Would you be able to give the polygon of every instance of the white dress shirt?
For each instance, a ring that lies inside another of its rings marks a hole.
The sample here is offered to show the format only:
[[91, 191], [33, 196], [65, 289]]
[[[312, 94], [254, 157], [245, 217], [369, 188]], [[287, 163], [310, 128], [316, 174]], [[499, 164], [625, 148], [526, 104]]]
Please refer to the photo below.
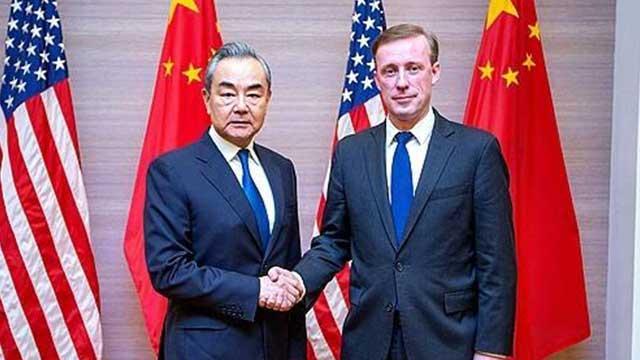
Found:
[[[254, 149], [253, 139], [246, 148], [249, 152], [249, 159], [248, 163], [251, 176], [263, 200], [268, 217], [270, 232], [273, 228], [275, 219], [275, 207], [273, 194], [267, 177], [265, 172]], [[243, 174], [242, 165], [238, 155], [241, 148], [233, 144], [220, 136], [211, 125], [209, 131], [209, 135], [231, 168], [241, 187]]]
[[[412, 175], [412, 184], [414, 195], [418, 184], [427, 153], [435, 121], [435, 114], [430, 106], [429, 112], [408, 131], [412, 133], [413, 138], [407, 142], [406, 147], [409, 155]], [[396, 128], [392, 122], [387, 117], [386, 124], [386, 170], [388, 190], [388, 197], [391, 202], [391, 183], [392, 165], [395, 151], [397, 146], [397, 142], [395, 138], [396, 134], [403, 131]]]

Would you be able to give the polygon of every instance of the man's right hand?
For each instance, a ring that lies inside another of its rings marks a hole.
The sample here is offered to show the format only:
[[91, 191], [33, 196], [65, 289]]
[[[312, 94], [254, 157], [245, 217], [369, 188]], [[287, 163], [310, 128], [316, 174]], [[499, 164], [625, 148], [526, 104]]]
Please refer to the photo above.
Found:
[[270, 269], [270, 276], [259, 277], [260, 283], [259, 306], [276, 311], [288, 311], [302, 298], [303, 290], [296, 286], [297, 283], [289, 279], [289, 274], [279, 274], [276, 276]]
[[278, 267], [274, 267], [269, 270], [268, 275], [260, 278], [260, 287], [259, 306], [276, 311], [288, 311], [301, 299], [304, 294], [304, 287], [299, 278], [289, 271]]

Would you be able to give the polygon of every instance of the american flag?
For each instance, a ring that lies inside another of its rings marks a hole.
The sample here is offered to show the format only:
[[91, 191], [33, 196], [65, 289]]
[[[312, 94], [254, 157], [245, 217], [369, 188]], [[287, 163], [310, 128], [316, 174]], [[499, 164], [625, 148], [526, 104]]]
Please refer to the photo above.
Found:
[[[371, 50], [374, 40], [386, 27], [382, 2], [378, 0], [356, 0], [352, 17], [352, 26], [348, 59], [337, 124], [333, 144], [345, 137], [381, 123], [385, 118], [385, 112], [374, 79], [375, 62]], [[340, 359], [341, 339], [342, 327], [349, 307], [349, 268], [348, 266], [329, 282], [319, 297], [313, 309], [307, 313], [306, 319], [308, 336], [308, 358], [320, 360]], [[330, 170], [329, 166], [324, 182], [323, 191], [317, 210], [313, 236], [318, 236], [323, 216]]]
[[4, 69], [0, 92], [0, 178], [0, 359], [101, 359], [102, 349], [98, 281], [89, 238], [89, 216], [86, 195], [81, 172], [77, 134], [71, 97], [66, 57], [56, 0], [15, 0], [11, 3], [5, 47]]

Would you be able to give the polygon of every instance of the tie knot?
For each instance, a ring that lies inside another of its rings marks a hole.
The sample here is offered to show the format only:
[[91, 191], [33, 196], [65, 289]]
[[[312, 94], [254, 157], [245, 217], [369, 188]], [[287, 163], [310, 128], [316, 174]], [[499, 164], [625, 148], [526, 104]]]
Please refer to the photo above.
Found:
[[249, 151], [246, 149], [242, 149], [238, 151], [238, 156], [240, 160], [243, 165], [248, 165], [248, 163]]
[[413, 137], [413, 136], [411, 132], [398, 132], [395, 137], [397, 142], [399, 146], [405, 146], [409, 140], [410, 141]]

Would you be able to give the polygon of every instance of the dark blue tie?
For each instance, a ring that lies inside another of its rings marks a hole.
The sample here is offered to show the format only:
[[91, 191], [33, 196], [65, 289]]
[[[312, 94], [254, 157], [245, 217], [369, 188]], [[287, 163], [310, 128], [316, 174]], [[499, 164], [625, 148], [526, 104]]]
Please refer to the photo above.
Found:
[[263, 247], [263, 251], [266, 251], [270, 236], [269, 222], [264, 202], [251, 176], [248, 163], [249, 153], [248, 149], [243, 149], [238, 152], [238, 156], [241, 162], [243, 171], [242, 176], [242, 184], [244, 192], [253, 210], [257, 223]]
[[412, 175], [410, 159], [406, 146], [407, 142], [411, 140], [414, 136], [409, 132], [399, 132], [395, 137], [397, 144], [393, 159], [391, 175], [391, 206], [396, 235], [397, 244], [400, 245], [403, 237], [404, 231], [413, 197]]

